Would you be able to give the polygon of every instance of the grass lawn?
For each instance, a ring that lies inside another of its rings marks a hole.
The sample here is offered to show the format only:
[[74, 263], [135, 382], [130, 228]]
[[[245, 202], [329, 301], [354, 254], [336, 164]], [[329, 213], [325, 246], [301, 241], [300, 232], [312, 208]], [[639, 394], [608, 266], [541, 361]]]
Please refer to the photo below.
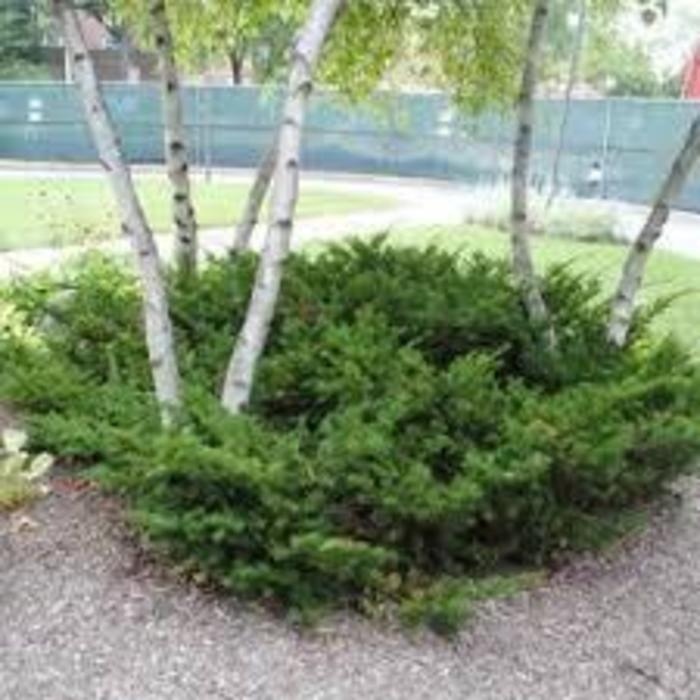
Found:
[[[657, 318], [656, 326], [660, 332], [672, 331], [684, 340], [695, 353], [700, 354], [700, 261], [670, 253], [657, 251], [653, 254], [646, 273], [642, 299], [648, 301], [673, 295], [678, 295], [670, 308]], [[537, 237], [532, 240], [538, 268], [543, 269], [555, 263], [569, 263], [574, 269], [589, 272], [601, 279], [605, 292], [611, 292], [618, 279], [627, 248], [621, 245], [579, 242], [557, 237]], [[470, 226], [403, 231], [392, 234], [392, 240], [402, 244], [423, 245], [431, 243], [444, 247], [467, 252], [480, 251], [489, 255], [505, 256], [510, 252], [508, 236], [502, 233], [487, 229]]]
[[[117, 236], [119, 229], [111, 194], [104, 178], [65, 180], [53, 179], [1, 178], [0, 183], [0, 250], [6, 250], [87, 242]], [[219, 181], [210, 183], [194, 180], [194, 196], [201, 228], [232, 226], [241, 210], [248, 190], [248, 184]], [[302, 191], [299, 207], [299, 216], [341, 215], [355, 211], [392, 207], [395, 203], [391, 198], [355, 193], [347, 193], [311, 187]], [[138, 189], [149, 219], [155, 231], [166, 232], [171, 228], [169, 190], [165, 177], [145, 176], [137, 178]]]

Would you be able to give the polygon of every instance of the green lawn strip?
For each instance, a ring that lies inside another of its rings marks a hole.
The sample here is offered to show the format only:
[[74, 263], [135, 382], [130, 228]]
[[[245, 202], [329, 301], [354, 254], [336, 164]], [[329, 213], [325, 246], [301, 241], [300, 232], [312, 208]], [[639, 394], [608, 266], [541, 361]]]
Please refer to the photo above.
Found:
[[[652, 256], [647, 270], [640, 300], [648, 302], [673, 296], [673, 303], [654, 321], [660, 333], [673, 332], [685, 341], [691, 349], [700, 353], [700, 261], [664, 251], [656, 251]], [[568, 263], [574, 270], [592, 274], [599, 278], [605, 291], [611, 293], [618, 279], [627, 250], [625, 245], [583, 242], [559, 238], [533, 237], [534, 252], [540, 271], [553, 264]], [[400, 231], [391, 234], [391, 240], [402, 245], [426, 245], [432, 243], [440, 247], [468, 252], [480, 251], [487, 255], [506, 256], [510, 251], [507, 235], [483, 227], [464, 226], [460, 227], [439, 227]]]
[[[101, 240], [116, 236], [119, 230], [112, 197], [106, 182], [102, 178], [69, 180], [49, 179], [2, 178], [0, 182], [0, 250], [71, 244]], [[217, 181], [209, 183], [195, 180], [193, 188], [199, 223], [202, 228], [223, 227], [232, 226], [241, 211], [249, 187], [248, 183]], [[305, 217], [341, 215], [353, 212], [390, 208], [397, 203], [389, 197], [309, 187], [302, 190], [299, 206], [299, 216]], [[167, 232], [171, 226], [169, 188], [165, 179], [157, 176], [143, 176], [137, 178], [138, 189], [150, 222], [156, 232]]]

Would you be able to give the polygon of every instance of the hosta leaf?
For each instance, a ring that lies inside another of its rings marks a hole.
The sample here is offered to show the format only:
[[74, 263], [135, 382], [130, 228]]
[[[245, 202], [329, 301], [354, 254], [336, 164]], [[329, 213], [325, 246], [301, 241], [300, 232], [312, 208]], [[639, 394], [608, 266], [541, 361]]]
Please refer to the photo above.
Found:
[[20, 430], [12, 429], [6, 429], [2, 431], [2, 437], [5, 450], [11, 454], [18, 454], [26, 444], [28, 438], [26, 433]]
[[32, 459], [28, 468], [24, 473], [25, 479], [34, 480], [41, 478], [50, 470], [54, 463], [54, 458], [47, 453], [41, 453]]
[[23, 468], [26, 460], [26, 455], [21, 453], [19, 454], [8, 454], [7, 456], [0, 458], [0, 476], [7, 477], [15, 477], [21, 474]]

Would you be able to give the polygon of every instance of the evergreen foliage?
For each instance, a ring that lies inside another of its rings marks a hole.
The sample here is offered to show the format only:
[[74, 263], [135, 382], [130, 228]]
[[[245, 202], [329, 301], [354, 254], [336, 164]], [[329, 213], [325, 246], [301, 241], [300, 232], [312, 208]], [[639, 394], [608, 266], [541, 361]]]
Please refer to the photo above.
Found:
[[255, 273], [253, 254], [209, 262], [196, 282], [171, 280], [172, 305], [183, 375], [188, 380], [186, 408], [178, 429], [160, 433], [141, 333], [138, 296], [132, 277], [116, 263], [94, 256], [67, 273], [17, 282], [2, 292], [3, 322], [0, 326], [0, 397], [27, 414], [33, 446], [86, 466], [128, 497], [138, 528], [185, 566], [231, 591], [305, 614], [329, 606], [350, 605], [373, 611], [398, 602], [407, 621], [422, 619], [448, 633], [483, 593], [512, 589], [494, 574], [546, 565], [565, 552], [589, 546], [609, 529], [610, 518], [659, 495], [664, 484], [689, 468], [700, 450], [700, 372], [673, 339], [656, 341], [647, 330], [648, 312], [639, 315], [629, 345], [620, 351], [604, 343], [606, 308], [595, 283], [560, 266], [547, 272], [542, 288], [560, 333], [558, 354], [543, 352], [505, 264], [480, 256], [465, 258], [434, 249], [394, 248], [380, 239], [325, 248], [318, 256], [291, 255], [280, 303], [248, 415], [229, 417], [214, 401]]

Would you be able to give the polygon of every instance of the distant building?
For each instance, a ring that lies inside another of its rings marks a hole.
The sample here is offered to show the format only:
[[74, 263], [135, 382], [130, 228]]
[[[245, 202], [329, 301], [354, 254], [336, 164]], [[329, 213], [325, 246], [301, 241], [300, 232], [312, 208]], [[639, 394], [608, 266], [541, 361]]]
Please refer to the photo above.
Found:
[[[84, 11], [78, 11], [78, 18], [86, 45], [92, 56], [98, 76], [102, 81], [115, 81], [138, 82], [145, 80], [152, 80], [157, 77], [157, 60], [154, 54], [137, 50], [132, 45], [127, 34], [115, 32], [96, 17]], [[70, 81], [72, 77], [72, 70], [61, 32], [56, 30], [54, 37], [43, 50], [44, 60], [48, 62], [51, 75], [56, 79]]]
[[700, 41], [696, 46], [693, 54], [688, 62], [684, 72], [682, 96], [686, 99], [700, 99]]

